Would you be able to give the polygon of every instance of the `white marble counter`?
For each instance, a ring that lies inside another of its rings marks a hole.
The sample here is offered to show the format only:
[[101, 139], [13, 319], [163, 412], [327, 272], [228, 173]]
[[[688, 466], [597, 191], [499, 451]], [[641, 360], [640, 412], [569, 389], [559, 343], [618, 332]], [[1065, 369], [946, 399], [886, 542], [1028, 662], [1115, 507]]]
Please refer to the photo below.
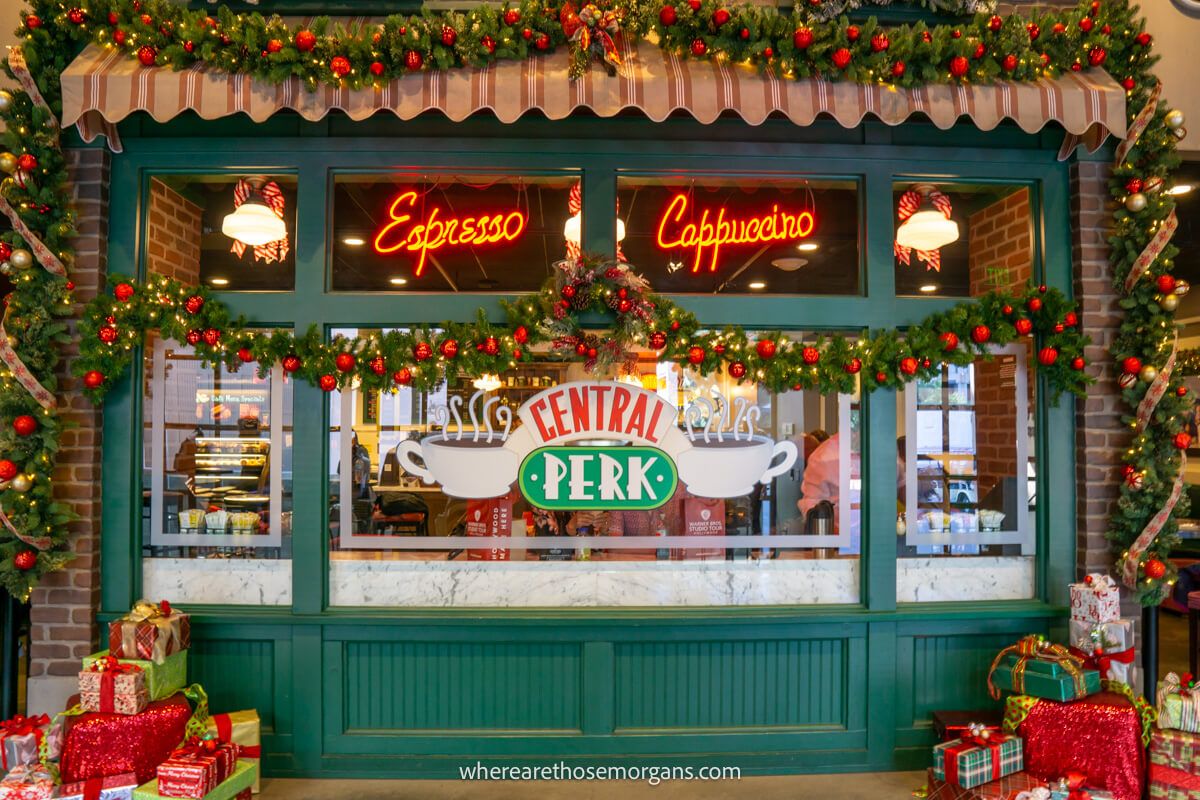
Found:
[[1033, 599], [1035, 592], [1035, 558], [1031, 556], [955, 556], [951, 557], [900, 558], [897, 562], [897, 602], [906, 603], [987, 600]]
[[429, 562], [336, 560], [331, 562], [330, 604], [334, 606], [414, 607], [581, 607], [720, 606], [857, 603], [859, 598], [859, 563], [857, 559], [814, 560], [654, 562]]
[[290, 605], [292, 601], [292, 565], [290, 560], [176, 558], [148, 558], [143, 560], [143, 596], [153, 598], [167, 598], [173, 603], [273, 606]]

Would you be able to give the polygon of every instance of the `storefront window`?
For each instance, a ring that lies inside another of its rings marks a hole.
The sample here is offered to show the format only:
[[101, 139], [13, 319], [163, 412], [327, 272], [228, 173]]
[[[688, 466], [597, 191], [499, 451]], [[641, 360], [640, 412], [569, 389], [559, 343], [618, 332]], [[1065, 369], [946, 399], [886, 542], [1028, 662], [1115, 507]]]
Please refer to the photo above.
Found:
[[896, 211], [895, 257], [896, 292], [900, 295], [975, 297], [994, 290], [1019, 291], [1032, 276], [1034, 263], [1034, 217], [1028, 186], [958, 183], [931, 184], [917, 181], [898, 183], [894, 185], [893, 206]]
[[967, 366], [943, 365], [939, 374], [908, 386], [899, 399], [898, 418], [902, 422], [899, 452], [903, 465], [900, 489], [903, 507], [897, 521], [901, 560], [898, 599], [903, 602], [979, 599], [1033, 598], [1037, 491], [1033, 427], [1034, 387], [1027, 370], [1027, 351], [1023, 343], [997, 348], [993, 359], [979, 359]]
[[[157, 175], [150, 180], [146, 222], [145, 268], [148, 274], [166, 275], [189, 285], [203, 284], [221, 290], [291, 290], [294, 286], [296, 231], [295, 219], [296, 179], [290, 176], [172, 175]], [[281, 236], [266, 242], [264, 236]]]
[[[721, 375], [702, 377], [644, 353], [614, 381], [585, 372], [582, 365], [544, 358], [475, 382], [461, 376], [427, 394], [403, 387], [394, 392], [366, 393], [354, 388], [330, 396], [330, 492], [331, 604], [399, 606], [708, 605], [857, 602], [860, 535], [860, 417], [857, 399], [798, 392], [776, 395]], [[365, 331], [339, 330], [332, 334], [355, 335]]]
[[184, 602], [263, 605], [288, 605], [291, 601], [292, 465], [292, 390], [278, 365], [260, 379], [249, 365], [231, 373], [221, 366], [203, 366], [190, 347], [159, 338], [147, 343], [143, 408], [143, 593]]
[[760, 176], [673, 177], [619, 177], [617, 234], [623, 257], [645, 274], [657, 291], [666, 293], [747, 294], [760, 293], [854, 295], [861, 291], [858, 185], [852, 181], [785, 179]]
[[331, 286], [333, 290], [360, 291], [504, 292], [537, 290], [556, 261], [577, 254], [582, 233], [582, 210], [579, 176], [516, 176], [509, 174], [420, 174], [404, 175], [339, 175], [334, 182]]

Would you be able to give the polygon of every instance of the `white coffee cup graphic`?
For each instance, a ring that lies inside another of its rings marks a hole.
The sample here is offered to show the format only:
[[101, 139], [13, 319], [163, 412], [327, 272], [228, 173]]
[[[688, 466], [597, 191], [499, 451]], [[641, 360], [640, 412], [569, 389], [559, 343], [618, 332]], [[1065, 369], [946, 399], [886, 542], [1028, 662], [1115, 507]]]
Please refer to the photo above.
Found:
[[[491, 425], [490, 409], [500, 398], [494, 397], [482, 402], [482, 422], [477, 414], [477, 405], [484, 392], [477, 392], [470, 400], [469, 411], [474, 430], [470, 436], [466, 435], [459, 410], [463, 398], [456, 396], [450, 398], [449, 406], [436, 408], [432, 414], [435, 424], [441, 423], [442, 431], [423, 438], [419, 443], [412, 441], [401, 442], [396, 449], [397, 458], [408, 472], [419, 477], [427, 484], [439, 483], [446, 495], [466, 499], [484, 499], [502, 496], [509, 491], [520, 464], [520, 456], [505, 447], [511, 425], [511, 409], [502, 406], [497, 411], [497, 417], [503, 424], [503, 431], [496, 434]], [[452, 416], [458, 429], [452, 435], [449, 423]]]
[[[797, 447], [790, 441], [774, 442], [771, 438], [753, 434], [754, 420], [762, 413], [757, 406], [748, 407], [745, 398], [735, 400], [736, 412], [731, 432], [723, 429], [729, 418], [727, 404], [718, 396], [721, 406], [719, 416], [713, 403], [706, 398], [697, 398], [685, 413], [691, 447], [676, 457], [679, 478], [693, 495], [710, 498], [730, 498], [749, 494], [757, 482], [766, 483], [790, 469], [798, 457]], [[704, 421], [703, 435], [698, 435], [693, 423]]]

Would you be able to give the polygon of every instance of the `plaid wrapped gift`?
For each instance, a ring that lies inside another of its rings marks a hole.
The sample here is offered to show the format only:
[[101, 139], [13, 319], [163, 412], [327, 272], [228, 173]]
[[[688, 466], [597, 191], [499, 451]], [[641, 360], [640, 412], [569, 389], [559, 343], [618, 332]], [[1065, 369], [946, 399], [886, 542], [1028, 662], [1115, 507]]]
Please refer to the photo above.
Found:
[[145, 673], [137, 665], [121, 662], [110, 655], [93, 662], [78, 674], [82, 707], [85, 711], [106, 713], [137, 714], [144, 710], [150, 700], [145, 681]]
[[1085, 669], [1081, 657], [1070, 653], [1068, 648], [1046, 641], [1044, 637], [1031, 635], [1000, 651], [994, 659], [989, 671], [988, 682], [989, 692], [994, 699], [998, 699], [1003, 691], [1061, 701], [1077, 699], [1100, 691], [1100, 674], [1094, 670]]
[[6, 771], [16, 766], [40, 762], [39, 747], [51, 724], [49, 717], [44, 714], [36, 717], [27, 717], [19, 715], [0, 723], [0, 766]]
[[[258, 776], [258, 767], [255, 763], [244, 760], [239, 760], [233, 775], [219, 785], [208, 794], [204, 796], [201, 800], [251, 800], [251, 787]], [[153, 780], [135, 789], [132, 800], [160, 800], [168, 795], [160, 794], [158, 780]]]
[[1190, 676], [1185, 675], [1183, 681], [1174, 673], [1168, 673], [1158, 685], [1158, 723], [1160, 728], [1169, 728], [1196, 733], [1200, 731], [1200, 694]]
[[[239, 746], [239, 758], [251, 760], [258, 764], [261, 757], [261, 723], [256, 710], [246, 710], [224, 714], [214, 714], [208, 718], [208, 731], [215, 734], [221, 741], [234, 743]], [[259, 783], [256, 777], [253, 787], [253, 793], [259, 793]]]
[[157, 605], [140, 600], [130, 612], [120, 619], [109, 624], [109, 650], [111, 655], [123, 659], [143, 659], [152, 661], [157, 664], [164, 664], [168, 655], [190, 648], [190, 619], [187, 615], [173, 610], [166, 600]]
[[1005, 734], [995, 734], [985, 737], [968, 737], [934, 745], [933, 773], [941, 780], [966, 788], [971, 788], [1023, 770], [1023, 753], [1022, 742], [1019, 737]]
[[119, 775], [93, 779], [61, 785], [55, 796], [56, 800], [131, 800], [134, 791], [138, 785], [135, 773], [126, 773]]
[[1149, 757], [1150, 763], [1188, 772], [1200, 773], [1200, 735], [1178, 730], [1157, 729], [1152, 732], [1149, 747]]
[[927, 773], [927, 791], [926, 800], [1027, 800], [1029, 794], [1045, 788], [1045, 783], [1024, 772], [1018, 772], [972, 788], [966, 788], [949, 783], [937, 777], [934, 771], [931, 767]]
[[1200, 800], [1200, 777], [1190, 772], [1152, 763], [1149, 769], [1149, 800]]
[[[135, 659], [119, 659], [120, 663], [133, 665], [141, 668], [145, 676], [146, 687], [152, 701], [164, 699], [183, 689], [186, 685], [188, 650], [183, 650], [168, 656], [162, 665], [149, 660]], [[91, 665], [99, 660], [111, 656], [107, 649], [83, 658], [83, 669], [90, 669]]]
[[1095, 623], [1102, 623], [1120, 620], [1120, 609], [1119, 588], [1111, 576], [1095, 573], [1086, 576], [1083, 582], [1070, 584], [1071, 619]]
[[0, 782], [0, 800], [48, 800], [54, 795], [55, 779], [51, 773], [39, 765], [18, 765], [10, 770]]

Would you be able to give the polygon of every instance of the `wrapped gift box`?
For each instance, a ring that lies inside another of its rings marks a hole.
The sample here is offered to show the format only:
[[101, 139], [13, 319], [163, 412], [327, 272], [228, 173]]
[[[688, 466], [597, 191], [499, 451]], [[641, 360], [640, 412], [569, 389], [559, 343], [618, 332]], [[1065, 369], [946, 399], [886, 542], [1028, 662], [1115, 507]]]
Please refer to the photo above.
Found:
[[[118, 659], [119, 663], [137, 666], [143, 671], [146, 687], [151, 701], [164, 699], [180, 691], [186, 686], [187, 670], [187, 650], [182, 650], [168, 656], [161, 665], [149, 660], [135, 659]], [[109, 650], [104, 650], [83, 659], [83, 669], [87, 670], [96, 662], [109, 656]]]
[[1149, 780], [1148, 795], [1151, 800], [1200, 800], [1200, 775], [1196, 775], [1191, 772], [1177, 769], [1159, 764], [1152, 763], [1149, 768]]
[[110, 694], [102, 690], [98, 692], [84, 691], [80, 693], [80, 704], [86, 712], [95, 712], [114, 713], [126, 715], [133, 715], [141, 713], [149, 703], [149, 696], [144, 688], [135, 693], [114, 692]]
[[992, 734], [987, 740], [960, 739], [934, 745], [933, 773], [941, 780], [966, 788], [971, 788], [1020, 771], [1023, 766], [1023, 752], [1021, 739], [1015, 735]]
[[109, 624], [109, 653], [117, 658], [149, 660], [162, 665], [171, 654], [190, 648], [190, 619], [186, 614], [173, 610], [166, 601], [156, 605], [141, 601], [124, 617]]
[[18, 766], [40, 762], [39, 747], [43, 738], [49, 734], [51, 722], [48, 716], [44, 714], [36, 717], [26, 717], [19, 715], [0, 723], [0, 766], [6, 771]]
[[1069, 644], [1086, 652], [1092, 652], [1098, 645], [1106, 651], [1122, 651], [1135, 647], [1135, 621], [1131, 619], [1119, 619], [1101, 623], [1073, 619], [1069, 620]]
[[53, 795], [56, 783], [53, 775], [39, 765], [18, 765], [10, 770], [0, 782], [0, 800], [49, 800]]
[[[221, 741], [235, 743], [239, 748], [239, 757], [260, 764], [261, 754], [261, 728], [260, 719], [256, 710], [245, 710], [223, 714], [215, 714], [210, 717], [208, 723], [208, 730], [216, 735]], [[256, 772], [256, 778], [252, 787], [253, 793], [259, 793], [260, 787]]]
[[1002, 712], [993, 709], [974, 711], [935, 711], [931, 714], [933, 731], [938, 740], [943, 742], [963, 737], [968, 731], [968, 727], [973, 724], [980, 724], [990, 731], [1001, 732]]
[[1157, 729], [1152, 732], [1149, 747], [1149, 759], [1151, 763], [1182, 771], [1200, 774], [1200, 735], [1179, 730]]
[[1024, 696], [1009, 697], [1005, 723], [1006, 730], [1015, 730], [1025, 741], [1024, 763], [1026, 772], [1040, 779], [1054, 781], [1067, 774], [1078, 773], [1086, 776], [1088, 789], [1109, 791], [1115, 800], [1140, 800], [1145, 774], [1145, 752], [1142, 736], [1152, 710], [1141, 701], [1137, 706], [1127, 695], [1112, 691], [1105, 691], [1080, 700], [1064, 703]]
[[142, 713], [130, 716], [104, 713], [88, 713], [68, 717], [60, 767], [63, 782], [73, 782], [133, 772], [141, 784], [154, 778], [157, 766], [162, 763], [185, 737], [186, 727], [193, 712], [188, 700], [180, 693], [164, 700], [151, 702]]
[[1174, 673], [1168, 673], [1158, 685], [1158, 723], [1160, 728], [1175, 729], [1195, 733], [1200, 732], [1200, 687], [1194, 688], [1182, 686], [1180, 677]]
[[[258, 767], [255, 763], [244, 760], [239, 760], [233, 774], [205, 796], [201, 800], [250, 800], [251, 794], [251, 787], [258, 776]], [[159, 800], [167, 795], [160, 794], [157, 780], [151, 780], [135, 790], [133, 796], [134, 800]]]
[[56, 800], [131, 800], [134, 791], [138, 784], [136, 777], [132, 772], [124, 774], [65, 784], [59, 787], [55, 796]]
[[972, 788], [966, 788], [949, 783], [938, 777], [932, 767], [927, 771], [927, 800], [1015, 800], [1022, 793], [1046, 787], [1046, 783], [1037, 779], [1025, 772], [1018, 772]]
[[193, 753], [183, 754], [173, 753], [167, 760], [158, 766], [157, 773], [158, 793], [164, 797], [185, 798], [201, 798], [213, 791], [221, 781], [220, 776], [219, 757], [214, 753]]
[[144, 710], [149, 701], [144, 672], [137, 665], [121, 662], [116, 658], [109, 656], [94, 661], [79, 673], [79, 686], [82, 705], [85, 711], [128, 714], [136, 714]]
[[1100, 691], [1100, 673], [1083, 667], [1079, 658], [1069, 664], [1032, 657], [1027, 657], [1014, 653], [1006, 653], [995, 665], [990, 675], [990, 681], [996, 689], [1018, 694], [1060, 701], [1066, 701], [1088, 696]]
[[1094, 623], [1104, 623], [1120, 620], [1120, 607], [1119, 588], [1110, 576], [1097, 573], [1087, 576], [1083, 582], [1069, 584], [1071, 619]]

